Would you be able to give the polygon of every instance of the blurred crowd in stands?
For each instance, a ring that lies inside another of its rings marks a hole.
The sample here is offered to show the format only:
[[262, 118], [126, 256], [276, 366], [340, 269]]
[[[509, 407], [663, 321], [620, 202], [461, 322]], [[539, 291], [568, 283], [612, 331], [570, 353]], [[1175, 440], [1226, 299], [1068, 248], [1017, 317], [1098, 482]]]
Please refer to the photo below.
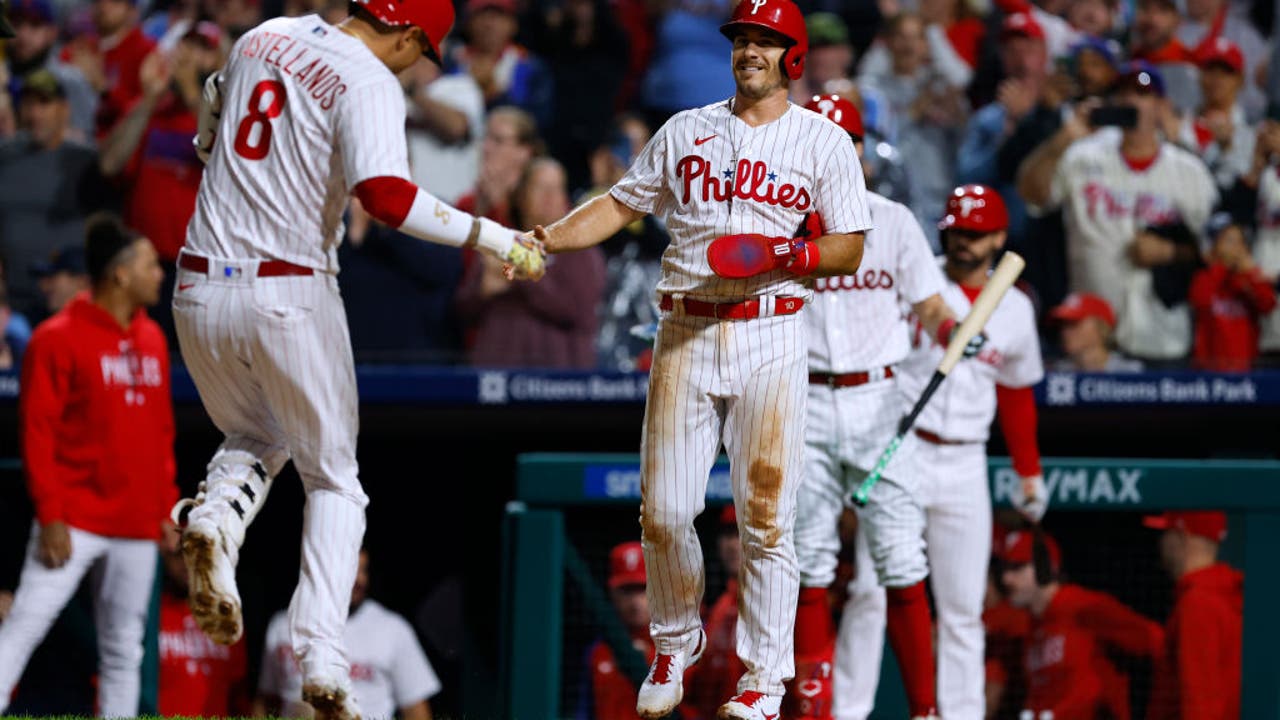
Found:
[[[998, 187], [1012, 211], [1009, 247], [1029, 259], [1022, 284], [1038, 308], [1046, 348], [1068, 368], [1111, 372], [1169, 366], [1241, 371], [1280, 360], [1280, 313], [1273, 312], [1280, 261], [1280, 94], [1266, 89], [1280, 80], [1271, 68], [1272, 3], [1239, 0], [803, 0], [811, 46], [805, 75], [791, 85], [792, 100], [801, 104], [817, 92], [839, 92], [861, 107], [867, 129], [866, 171], [872, 188], [909, 206], [937, 247], [937, 226], [950, 187], [972, 182]], [[32, 327], [83, 286], [82, 220], [94, 210], [113, 209], [154, 242], [168, 271], [167, 296], [202, 170], [191, 144], [202, 81], [223, 62], [241, 33], [269, 16], [315, 12], [335, 23], [347, 14], [344, 0], [14, 0], [9, 11], [18, 35], [0, 50], [0, 237], [4, 285], [2, 366], [13, 366]], [[551, 222], [617, 181], [655, 129], [674, 112], [727, 99], [733, 92], [728, 43], [719, 31], [735, 0], [464, 0], [441, 68], [423, 60], [402, 74], [413, 181], [463, 209], [523, 228]], [[507, 284], [492, 261], [417, 241], [370, 220], [353, 200], [340, 274], [357, 360], [520, 367], [641, 369], [656, 313], [653, 289], [667, 240], [662, 225], [650, 217], [626, 229], [594, 251], [554, 257], [540, 284]], [[166, 297], [152, 313], [171, 334], [172, 321]]]

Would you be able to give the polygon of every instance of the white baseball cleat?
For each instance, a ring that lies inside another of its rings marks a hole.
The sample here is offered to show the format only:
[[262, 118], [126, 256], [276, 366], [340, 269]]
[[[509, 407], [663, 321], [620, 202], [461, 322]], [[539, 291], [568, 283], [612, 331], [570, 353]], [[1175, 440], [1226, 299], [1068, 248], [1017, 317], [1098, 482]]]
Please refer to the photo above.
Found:
[[243, 623], [241, 603], [235, 581], [235, 567], [223, 546], [222, 534], [210, 521], [192, 521], [183, 531], [180, 546], [187, 567], [189, 587], [189, 604], [199, 627], [213, 641], [223, 645], [232, 645], [243, 635]]
[[303, 685], [303, 701], [311, 706], [315, 712], [315, 720], [361, 720], [361, 715], [349, 688], [342, 684], [325, 681], [313, 681]]
[[637, 714], [642, 718], [650, 720], [667, 717], [683, 699], [683, 677], [685, 670], [699, 660], [705, 648], [706, 640], [705, 632], [700, 630], [697, 643], [692, 652], [687, 655], [683, 652], [657, 655], [644, 682], [639, 690], [637, 702]]
[[739, 693], [719, 708], [717, 715], [718, 720], [775, 720], [779, 717], [782, 695], [771, 695], [750, 690]]

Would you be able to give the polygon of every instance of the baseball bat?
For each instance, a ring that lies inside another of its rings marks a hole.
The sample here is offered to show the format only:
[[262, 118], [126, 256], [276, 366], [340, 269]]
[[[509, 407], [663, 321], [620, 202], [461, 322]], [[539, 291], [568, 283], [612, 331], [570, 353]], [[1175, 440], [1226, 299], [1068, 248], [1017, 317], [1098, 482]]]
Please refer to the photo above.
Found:
[[908, 414], [899, 422], [896, 434], [882, 453], [873, 468], [855, 492], [853, 499], [857, 506], [864, 507], [871, 491], [910, 430], [918, 416], [942, 382], [963, 356], [967, 344], [980, 332], [999, 302], [1018, 277], [1025, 266], [1025, 259], [1011, 251], [1005, 253], [974, 302], [968, 314], [953, 332], [943, 357], [925, 389]]

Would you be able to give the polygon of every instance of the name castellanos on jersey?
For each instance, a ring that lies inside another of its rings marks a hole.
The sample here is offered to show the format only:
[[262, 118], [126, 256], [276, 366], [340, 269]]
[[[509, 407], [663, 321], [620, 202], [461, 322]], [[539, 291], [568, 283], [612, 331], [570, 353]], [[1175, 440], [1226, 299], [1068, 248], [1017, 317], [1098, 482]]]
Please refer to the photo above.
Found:
[[785, 182], [780, 183], [778, 174], [770, 170], [764, 161], [739, 160], [735, 169], [731, 166], [719, 172], [709, 160], [697, 155], [690, 154], [683, 157], [676, 163], [676, 176], [684, 180], [681, 204], [688, 205], [693, 197], [695, 189], [699, 191], [701, 202], [727, 202], [732, 199], [747, 200], [806, 212], [812, 205], [812, 196], [808, 189]]
[[261, 31], [248, 37], [239, 54], [244, 57], [257, 60], [280, 69], [281, 73], [292, 78], [294, 82], [313, 98], [323, 110], [331, 109], [338, 98], [347, 91], [347, 86], [338, 72], [314, 53], [312, 49], [306, 46], [298, 47], [300, 41], [287, 35], [265, 31]]

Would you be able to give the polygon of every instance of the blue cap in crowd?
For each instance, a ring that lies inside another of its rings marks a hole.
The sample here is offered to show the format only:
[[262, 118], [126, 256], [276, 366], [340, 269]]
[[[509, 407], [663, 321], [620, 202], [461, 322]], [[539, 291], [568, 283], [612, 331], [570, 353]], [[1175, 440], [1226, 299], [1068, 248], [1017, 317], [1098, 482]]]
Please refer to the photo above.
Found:
[[31, 275], [38, 278], [47, 277], [61, 272], [65, 272], [75, 275], [82, 275], [87, 273], [84, 247], [78, 245], [70, 245], [54, 250], [46, 260], [32, 264], [30, 268]]
[[55, 14], [51, 3], [47, 0], [11, 0], [9, 14], [10, 19], [15, 22], [22, 20], [32, 20], [41, 24], [51, 24], [55, 22]]
[[1159, 70], [1150, 62], [1143, 60], [1138, 60], [1127, 63], [1116, 83], [1116, 89], [1134, 88], [1143, 91], [1148, 91], [1160, 97], [1165, 97], [1165, 85], [1163, 77]]
[[1070, 54], [1072, 58], [1078, 58], [1079, 54], [1086, 50], [1091, 50], [1097, 53], [1113, 67], [1119, 67], [1122, 50], [1116, 41], [1093, 36], [1085, 36], [1070, 47]]

